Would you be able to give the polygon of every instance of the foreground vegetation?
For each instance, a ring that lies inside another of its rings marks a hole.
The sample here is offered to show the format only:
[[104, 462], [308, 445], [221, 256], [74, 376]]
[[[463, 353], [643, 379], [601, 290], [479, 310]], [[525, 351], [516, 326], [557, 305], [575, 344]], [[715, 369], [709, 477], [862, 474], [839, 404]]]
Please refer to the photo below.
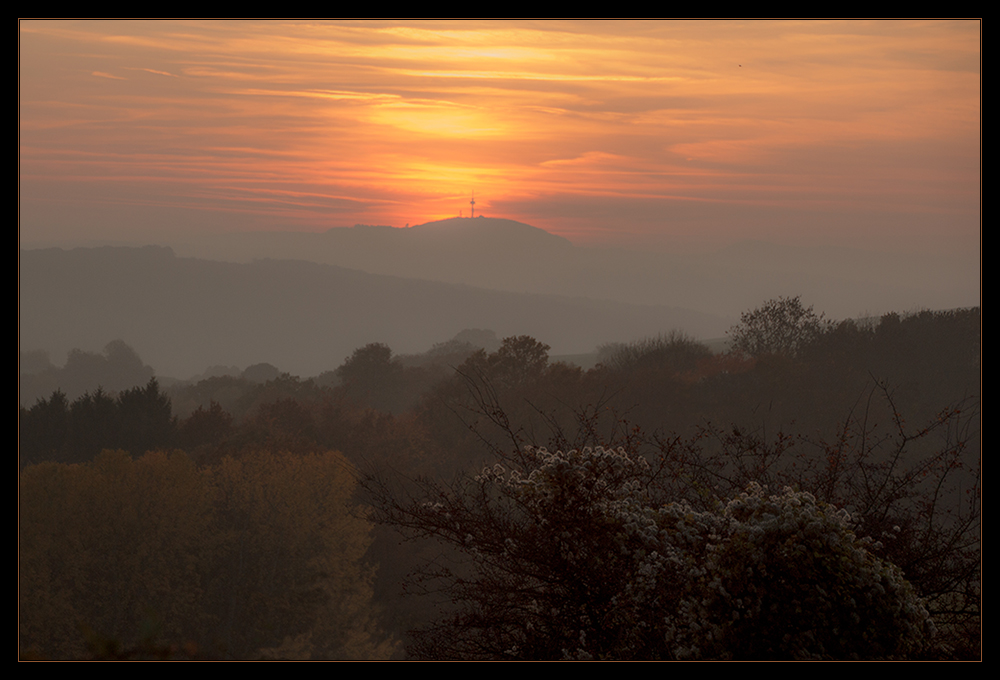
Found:
[[400, 502], [398, 493], [370, 479], [385, 522], [442, 540], [466, 560], [451, 568], [438, 561], [422, 577], [442, 584], [456, 608], [417, 635], [412, 652], [420, 658], [507, 659], [820, 659], [909, 658], [932, 650], [933, 624], [924, 605], [898, 568], [873, 554], [874, 542], [854, 536], [852, 518], [805, 492], [786, 491], [772, 495], [754, 482], [741, 494], [706, 511], [674, 499], [658, 478], [660, 471], [640, 457], [598, 447], [556, 453], [530, 447], [457, 486], [431, 488], [415, 502]]
[[44, 463], [24, 469], [20, 483], [20, 631], [23, 648], [43, 657], [80, 658], [89, 652], [83, 632], [133, 644], [151, 636], [181, 644], [177, 654], [215, 658], [376, 658], [391, 655], [392, 643], [377, 629], [372, 602], [372, 570], [363, 560], [371, 539], [371, 525], [353, 513], [352, 497], [355, 481], [350, 464], [339, 454], [282, 455], [255, 451], [210, 467], [197, 468], [184, 453], [153, 452], [134, 460], [123, 451], [105, 451], [89, 463], [72, 466]]
[[[384, 658], [403, 651], [424, 658], [971, 658], [980, 657], [980, 457], [978, 404], [981, 348], [979, 309], [831, 323], [794, 298], [774, 300], [746, 315], [732, 333], [734, 351], [720, 356], [680, 333], [601, 348], [602, 364], [589, 371], [549, 361], [547, 346], [529, 337], [508, 338], [485, 350], [458, 338], [418, 357], [395, 357], [384, 344], [361, 347], [336, 370], [307, 381], [281, 374], [265, 381], [223, 376], [163, 391], [156, 381], [114, 394], [93, 390], [70, 402], [59, 390], [20, 413], [20, 642], [22, 654], [58, 658], [162, 655], [225, 658]], [[401, 587], [427, 596], [400, 598]]]

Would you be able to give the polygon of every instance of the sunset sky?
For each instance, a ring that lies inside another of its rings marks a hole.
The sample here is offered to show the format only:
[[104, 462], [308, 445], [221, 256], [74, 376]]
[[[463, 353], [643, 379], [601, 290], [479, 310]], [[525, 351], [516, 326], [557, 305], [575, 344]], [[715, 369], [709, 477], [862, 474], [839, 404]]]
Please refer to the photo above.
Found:
[[584, 245], [609, 244], [648, 248], [712, 248], [751, 238], [800, 245], [837, 245], [952, 254], [979, 260], [981, 212], [981, 27], [978, 21], [883, 22], [157, 22], [21, 21], [19, 39], [19, 230], [22, 247], [103, 242], [154, 243], [209, 231], [272, 230], [317, 231], [360, 223], [401, 227], [468, 213], [473, 190], [477, 213], [527, 222]]

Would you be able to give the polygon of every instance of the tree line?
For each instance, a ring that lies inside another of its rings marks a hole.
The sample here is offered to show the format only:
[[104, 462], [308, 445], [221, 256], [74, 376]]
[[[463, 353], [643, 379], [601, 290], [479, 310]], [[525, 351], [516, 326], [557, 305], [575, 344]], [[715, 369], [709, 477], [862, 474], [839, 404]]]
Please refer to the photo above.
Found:
[[[594, 570], [592, 583], [608, 582], [601, 597], [540, 590], [525, 573], [546, 580], [539, 559], [559, 552], [540, 538], [546, 514], [525, 514], [509, 475], [529, 478], [554, 468], [572, 470], [599, 449], [605, 463], [623, 455], [638, 467], [602, 492], [627, 495], [641, 487], [628, 512], [610, 509], [599, 493], [569, 533], [592, 541], [579, 547], [600, 563], [602, 550], [622, 539], [636, 551], [625, 574], [649, 574], [657, 584], [632, 600], [633, 618], [666, 598], [679, 607], [702, 587], [639, 555], [675, 548], [671, 520], [652, 521], [667, 543], [639, 546], [635, 519], [665, 507], [698, 517], [708, 535], [731, 536], [723, 543], [709, 541], [685, 557], [707, 569], [704, 554], [722, 554], [757, 532], [764, 514], [726, 515], [728, 505], [807, 508], [788, 517], [790, 523], [830, 516], [821, 541], [839, 542], [866, 566], [850, 573], [855, 584], [879, 572], [895, 584], [898, 567], [920, 605], [900, 585], [897, 606], [917, 607], [902, 647], [871, 647], [861, 656], [962, 658], [979, 655], [979, 381], [981, 357], [978, 309], [902, 315], [833, 323], [790, 297], [772, 301], [746, 315], [731, 332], [731, 351], [720, 355], [680, 333], [601, 347], [601, 364], [590, 370], [550, 361], [546, 344], [527, 336], [507, 338], [486, 350], [461, 342], [442, 345], [423, 358], [399, 357], [378, 343], [359, 348], [335, 370], [308, 381], [284, 374], [262, 383], [220, 376], [165, 392], [153, 381], [119, 404], [125, 394], [80, 397], [79, 423], [105, 423], [98, 428], [72, 424], [75, 405], [57, 394], [19, 412], [21, 462], [95, 465], [101, 449], [126, 449], [137, 466], [145, 450], [181, 450], [189, 465], [205, 474], [268, 451], [298, 460], [338, 450], [362, 481], [366, 496], [355, 498], [384, 522], [369, 537], [360, 562], [380, 565], [372, 578], [370, 612], [381, 611], [385, 635], [404, 640], [415, 657], [502, 658], [515, 645], [524, 658], [601, 657], [681, 657], [679, 650], [697, 647], [704, 658], [846, 657], [833, 640], [820, 648], [773, 648], [763, 639], [748, 647], [705, 646], [691, 630], [675, 630], [678, 647], [654, 649], [623, 629], [618, 638], [582, 624], [636, 588], [633, 577], [613, 580]], [[803, 607], [804, 595], [769, 601], [763, 594], [786, 586], [732, 582], [731, 587], [758, 589], [725, 635], [735, 635], [766, 607]], [[744, 564], [739, 569], [790, 569], [811, 584], [831, 569], [821, 554], [807, 564], [798, 561], [796, 533], [778, 533], [767, 539], [787, 543], [791, 557], [780, 565]], [[524, 614], [531, 604], [493, 586], [514, 583], [525, 598], [581, 606], [572, 624], [557, 617], [544, 624]], [[573, 497], [607, 482], [603, 473], [550, 477], [546, 498]], [[489, 519], [478, 534], [442, 533], [442, 517], [427, 511], [438, 503], [467, 511], [462, 527]], [[306, 630], [254, 646], [252, 655], [283, 646], [283, 655], [305, 650]], [[410, 593], [436, 580], [457, 602], [398, 597], [402, 583]], [[497, 549], [521, 581], [475, 561]], [[823, 605], [838, 622], [858, 612], [829, 601]], [[495, 619], [471, 620], [462, 604], [497, 613]], [[940, 629], [930, 646], [919, 606]], [[499, 464], [507, 471], [484, 486], [484, 470]], [[395, 528], [418, 540], [400, 547]], [[712, 562], [718, 578], [731, 573], [723, 562]], [[502, 640], [507, 647], [481, 647], [486, 638]], [[422, 568], [423, 555], [434, 555], [435, 569]], [[508, 537], [523, 550], [502, 553]], [[800, 642], [817, 632], [802, 628]]]

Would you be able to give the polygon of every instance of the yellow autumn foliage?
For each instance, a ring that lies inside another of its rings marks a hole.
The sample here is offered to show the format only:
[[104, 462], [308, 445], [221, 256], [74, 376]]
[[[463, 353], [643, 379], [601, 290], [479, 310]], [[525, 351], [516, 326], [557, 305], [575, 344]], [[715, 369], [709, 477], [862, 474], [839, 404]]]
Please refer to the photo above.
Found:
[[147, 637], [183, 645], [203, 656], [229, 658], [376, 658], [390, 656], [394, 646], [380, 636], [371, 607], [372, 569], [363, 563], [371, 529], [353, 505], [354, 478], [349, 463], [338, 453], [299, 455], [254, 452], [199, 470], [183, 452], [154, 452], [133, 461], [126, 453], [107, 451], [85, 465], [42, 464], [25, 468], [19, 478], [19, 628], [21, 652], [56, 658], [78, 658], [88, 655], [82, 630], [92, 630], [127, 647]]

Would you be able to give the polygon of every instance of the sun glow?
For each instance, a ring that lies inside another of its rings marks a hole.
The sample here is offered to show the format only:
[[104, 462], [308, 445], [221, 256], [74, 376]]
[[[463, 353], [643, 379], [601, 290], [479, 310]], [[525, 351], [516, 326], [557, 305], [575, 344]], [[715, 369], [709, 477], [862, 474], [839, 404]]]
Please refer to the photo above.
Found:
[[857, 209], [952, 216], [946, 240], [975, 238], [979, 213], [980, 47], [978, 22], [154, 22], [20, 22], [21, 237], [54, 238], [60, 228], [35, 196], [75, 195], [93, 222], [122, 223], [107, 206], [168, 203], [219, 216], [246, 213], [248, 201], [268, 215], [273, 200], [274, 229], [320, 229], [357, 223], [411, 223], [460, 211], [474, 186], [484, 191], [484, 208], [580, 239], [600, 226], [574, 233], [551, 214], [567, 202], [607, 201], [601, 211], [652, 235], [669, 229], [677, 204], [771, 206], [776, 233], [794, 228], [816, 207], [845, 214], [841, 230], [813, 234], [819, 240], [872, 237], [871, 220], [855, 220]]

